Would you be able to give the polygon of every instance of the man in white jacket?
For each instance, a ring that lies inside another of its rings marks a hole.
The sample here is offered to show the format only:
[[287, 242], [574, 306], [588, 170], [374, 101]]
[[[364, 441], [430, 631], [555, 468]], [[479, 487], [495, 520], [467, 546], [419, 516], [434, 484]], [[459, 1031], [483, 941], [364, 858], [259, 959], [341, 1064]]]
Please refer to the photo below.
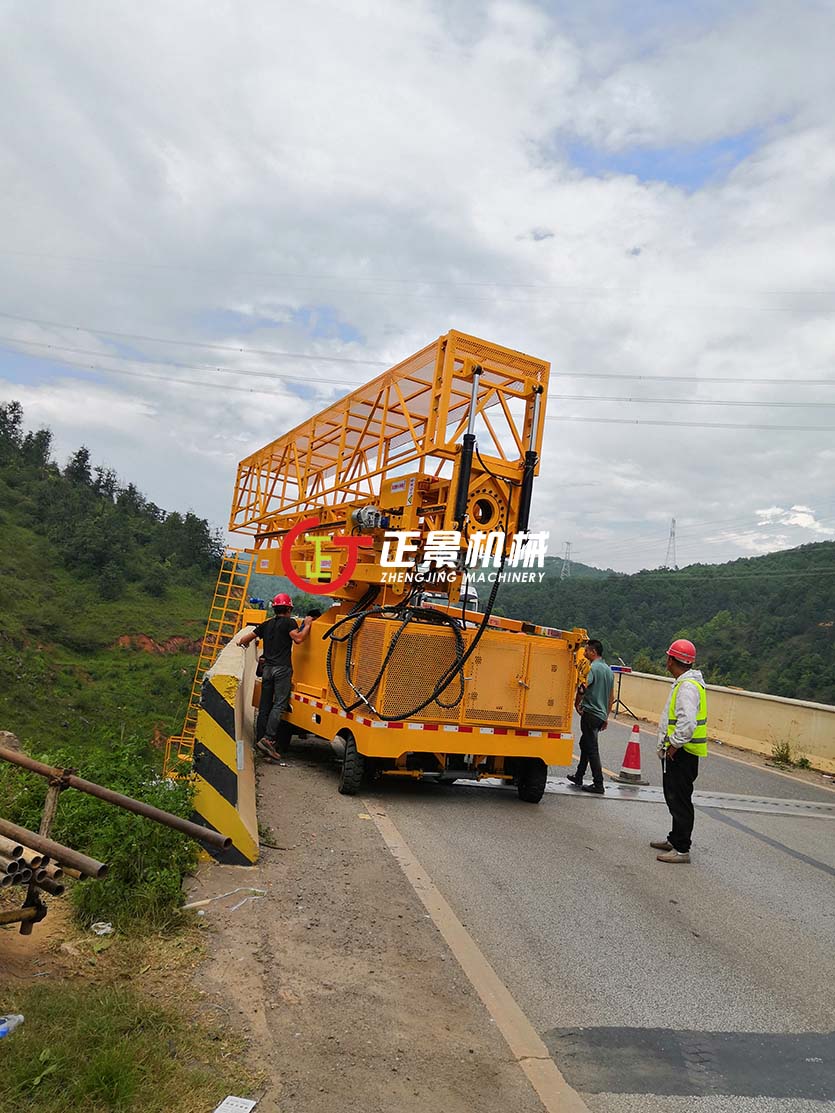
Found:
[[700, 759], [707, 756], [707, 703], [704, 679], [701, 671], [695, 668], [696, 650], [692, 642], [677, 638], [668, 649], [667, 668], [674, 678], [672, 689], [659, 725], [658, 752], [662, 762], [664, 797], [672, 817], [672, 828], [666, 840], [652, 842], [651, 846], [661, 852], [657, 856], [658, 861], [676, 864], [689, 864], [694, 817], [692, 797], [694, 783], [698, 775]]

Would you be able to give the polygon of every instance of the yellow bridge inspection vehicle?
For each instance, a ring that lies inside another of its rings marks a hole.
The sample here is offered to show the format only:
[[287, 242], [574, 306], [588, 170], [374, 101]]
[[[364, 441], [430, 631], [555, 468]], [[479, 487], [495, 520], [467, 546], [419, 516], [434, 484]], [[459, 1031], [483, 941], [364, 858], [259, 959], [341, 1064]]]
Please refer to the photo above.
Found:
[[[549, 371], [547, 362], [453, 331], [244, 459], [239, 465], [229, 529], [251, 540], [239, 550], [227, 551], [219, 579], [183, 736], [170, 740], [167, 767], [189, 760], [203, 675], [227, 640], [256, 616], [245, 607], [250, 574], [287, 575], [298, 590], [338, 599], [313, 623], [310, 639], [293, 650], [294, 680], [288, 723], [332, 743], [343, 758], [339, 791], [353, 795], [369, 776], [404, 776], [448, 781], [489, 777], [512, 780], [522, 801], [539, 802], [546, 786], [547, 766], [571, 764], [573, 700], [578, 678], [577, 655], [586, 631], [550, 629], [492, 614], [500, 583], [540, 576], [546, 536], [528, 532], [533, 482], [538, 473]], [[485, 605], [478, 611], [473, 584]]]

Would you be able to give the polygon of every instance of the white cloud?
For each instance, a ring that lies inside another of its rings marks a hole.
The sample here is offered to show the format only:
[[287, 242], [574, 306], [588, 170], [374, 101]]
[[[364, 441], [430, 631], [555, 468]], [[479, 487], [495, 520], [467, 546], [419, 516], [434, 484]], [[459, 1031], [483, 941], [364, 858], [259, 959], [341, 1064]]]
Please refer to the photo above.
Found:
[[[657, 426], [549, 420], [533, 523], [573, 542], [578, 560], [627, 568], [661, 564], [672, 517], [678, 521], [679, 560], [720, 559], [832, 535], [831, 432], [698, 427], [687, 424], [835, 426], [835, 391], [799, 385], [799, 379], [832, 379], [835, 333], [831, 312], [835, 275], [835, 127], [830, 119], [835, 77], [825, 54], [835, 17], [825, 5], [770, 2], [672, 15], [669, 6], [634, 10], [596, 0], [580, 14], [561, 15], [530, 3], [451, 4], [323, 1], [304, 5], [196, 3], [117, 8], [97, 0], [81, 6], [6, 4], [0, 15], [7, 56], [0, 78], [0, 177], [7, 202], [0, 213], [0, 312], [79, 328], [0, 319], [2, 395], [22, 399], [30, 423], [49, 422], [62, 454], [82, 441], [162, 506], [196, 508], [216, 522], [226, 522], [236, 461], [376, 372], [375, 366], [271, 358], [271, 350], [382, 361], [379, 371], [453, 326], [553, 360], [551, 392], [588, 397], [549, 403], [552, 417], [656, 420]], [[615, 151], [630, 143], [695, 145], [754, 129], [762, 133], [760, 147], [723, 180], [692, 191], [622, 175], [590, 177], [563, 159], [553, 138], [576, 136]], [[49, 358], [187, 380], [165, 383], [44, 362]], [[83, 354], [23, 346], [23, 340], [86, 350]], [[626, 374], [671, 377], [671, 382], [600, 377]], [[147, 359], [147, 365], [116, 363], [106, 355]], [[175, 337], [186, 345], [165, 345], [142, 337]]]

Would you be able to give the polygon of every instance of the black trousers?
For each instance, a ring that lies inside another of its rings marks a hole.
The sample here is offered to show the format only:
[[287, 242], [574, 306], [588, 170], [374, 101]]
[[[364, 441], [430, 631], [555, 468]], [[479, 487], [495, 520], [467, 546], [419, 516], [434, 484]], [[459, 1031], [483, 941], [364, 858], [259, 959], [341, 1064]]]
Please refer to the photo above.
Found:
[[699, 772], [699, 757], [683, 749], [678, 750], [674, 758], [667, 757], [664, 763], [663, 786], [665, 800], [672, 817], [672, 827], [667, 839], [678, 852], [689, 853], [694, 822], [694, 809], [692, 801], [693, 786]]
[[283, 714], [289, 706], [292, 683], [292, 666], [273, 666], [266, 664], [263, 671], [261, 692], [256, 730], [256, 738], [265, 737], [274, 741], [278, 740], [280, 750], [282, 741], [286, 742], [287, 731], [281, 730]]
[[581, 780], [584, 775], [588, 765], [591, 769], [593, 783], [598, 786], [603, 786], [603, 776], [598, 739], [599, 731], [605, 720], [587, 711], [583, 711], [580, 716], [581, 732], [579, 743], [580, 755], [576, 773]]

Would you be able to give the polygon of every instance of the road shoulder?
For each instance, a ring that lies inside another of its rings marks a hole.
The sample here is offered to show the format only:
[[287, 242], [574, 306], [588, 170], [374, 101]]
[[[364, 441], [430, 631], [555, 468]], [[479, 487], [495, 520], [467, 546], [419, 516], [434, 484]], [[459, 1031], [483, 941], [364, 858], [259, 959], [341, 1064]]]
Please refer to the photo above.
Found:
[[253, 1057], [271, 1079], [258, 1113], [333, 1111], [335, 1104], [367, 1113], [410, 1113], [438, 1107], [450, 1113], [541, 1112], [542, 1107], [460, 967], [380, 837], [360, 798], [339, 797], [332, 762], [320, 748], [305, 747], [289, 767], [262, 766], [259, 783], [259, 817], [276, 849], [265, 848], [260, 866], [247, 870], [208, 864], [200, 869], [189, 899], [206, 899], [242, 886], [267, 893], [241, 892], [202, 908], [210, 937], [209, 957], [200, 974], [200, 983], [248, 1033]]

